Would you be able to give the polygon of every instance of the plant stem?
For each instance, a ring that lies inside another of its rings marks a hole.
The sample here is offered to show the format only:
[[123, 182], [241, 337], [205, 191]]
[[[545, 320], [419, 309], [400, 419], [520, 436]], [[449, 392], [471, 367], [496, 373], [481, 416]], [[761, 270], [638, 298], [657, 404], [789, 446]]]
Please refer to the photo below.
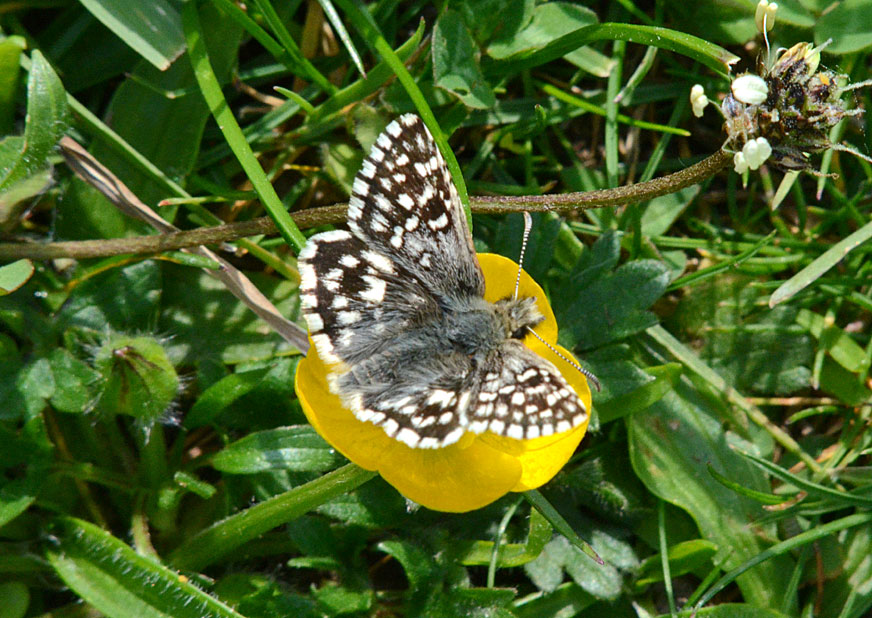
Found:
[[376, 476], [376, 472], [366, 470], [354, 464], [348, 464], [310, 482], [273, 497], [219, 521], [186, 540], [170, 554], [168, 561], [176, 568], [184, 570], [199, 570], [216, 562], [242, 545], [268, 531], [297, 518], [339, 495], [348, 493]]
[[[231, 241], [254, 235], [276, 233], [275, 225], [267, 216], [255, 220], [157, 235], [126, 238], [48, 243], [0, 243], [0, 261], [26, 258], [40, 260], [63, 258], [82, 259], [127, 254], [148, 254]], [[731, 156], [721, 150], [702, 161], [680, 171], [645, 182], [603, 190], [549, 195], [521, 196], [491, 196], [471, 197], [470, 202], [473, 213], [496, 214], [524, 211], [563, 211], [620, 206], [645, 201], [680, 190], [709, 178], [730, 164]], [[292, 214], [292, 218], [300, 229], [345, 222], [347, 204], [336, 204], [329, 206], [310, 209]]]

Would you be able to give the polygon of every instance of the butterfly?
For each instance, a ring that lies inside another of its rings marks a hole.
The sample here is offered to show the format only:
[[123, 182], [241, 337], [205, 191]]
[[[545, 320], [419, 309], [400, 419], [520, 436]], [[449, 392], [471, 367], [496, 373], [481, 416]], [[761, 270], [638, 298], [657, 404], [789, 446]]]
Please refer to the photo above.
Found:
[[389, 124], [376, 141], [353, 182], [347, 214], [348, 230], [329, 231], [312, 236], [298, 257], [302, 313], [319, 356], [334, 368], [329, 377], [330, 389], [359, 420], [380, 426], [389, 436], [413, 448], [440, 448], [457, 442], [464, 433], [490, 433], [517, 439], [530, 439], [568, 431], [586, 421], [589, 411], [553, 364], [529, 350], [522, 341], [543, 318], [532, 297], [507, 298], [491, 303], [484, 299], [485, 282], [458, 194], [442, 157], [422, 119], [407, 113]]

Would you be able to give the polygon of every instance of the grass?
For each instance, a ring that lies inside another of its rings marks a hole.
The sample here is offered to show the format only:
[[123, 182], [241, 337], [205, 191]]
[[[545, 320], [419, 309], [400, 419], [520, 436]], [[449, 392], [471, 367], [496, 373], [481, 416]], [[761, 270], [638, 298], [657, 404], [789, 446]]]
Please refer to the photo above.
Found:
[[[469, 0], [436, 7], [421, 2], [162, 2], [62, 1], [11, 4], [0, 11], [0, 249], [0, 616], [616, 616], [810, 617], [861, 618], [872, 609], [872, 381], [870, 224], [872, 164], [845, 151], [811, 155], [830, 177], [802, 174], [779, 190], [783, 174], [771, 162], [744, 179], [732, 171], [721, 117], [712, 109], [695, 119], [687, 100], [692, 84], [701, 83], [712, 100], [729, 90], [729, 75], [753, 69], [762, 43], [754, 28], [754, 6], [717, 3], [546, 3]], [[307, 342], [299, 313], [297, 254], [309, 235], [344, 223], [348, 192], [368, 147], [390, 119], [408, 111], [421, 115], [441, 149], [472, 222], [477, 249], [518, 258], [524, 209], [535, 215], [524, 267], [548, 293], [565, 345], [600, 379], [591, 426], [579, 449], [551, 483], [464, 514], [439, 513], [408, 502], [380, 476], [346, 461], [308, 425], [292, 385]], [[775, 47], [833, 38], [821, 64], [858, 82], [869, 79], [872, 5], [860, 0], [831, 7], [786, 2], [769, 37]], [[830, 135], [864, 153], [869, 150], [868, 119], [860, 117], [838, 124]], [[869, 109], [869, 89], [859, 89], [849, 105]]]

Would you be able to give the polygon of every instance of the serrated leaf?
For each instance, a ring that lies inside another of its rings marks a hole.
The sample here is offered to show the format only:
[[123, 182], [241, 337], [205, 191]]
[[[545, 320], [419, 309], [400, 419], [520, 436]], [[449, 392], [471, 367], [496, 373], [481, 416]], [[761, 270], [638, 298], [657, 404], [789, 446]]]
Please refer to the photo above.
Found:
[[600, 599], [613, 599], [618, 597], [621, 591], [622, 577], [615, 567], [609, 564], [599, 565], [560, 535], [547, 544], [543, 552], [537, 559], [525, 565], [524, 569], [535, 585], [542, 590], [548, 592], [555, 590], [563, 581], [565, 571], [576, 584], [593, 596]]
[[[590, 272], [586, 269], [576, 275], [554, 295], [561, 300], [554, 307], [560, 328], [560, 343], [569, 348], [590, 349], [637, 333], [657, 323], [657, 318], [647, 310], [665, 291], [669, 281], [669, 271], [661, 262], [650, 260], [638, 260], [624, 264], [613, 272], [603, 273], [603, 263], [589, 265]], [[587, 285], [577, 282], [584, 281]]]
[[434, 81], [436, 86], [452, 92], [467, 106], [478, 109], [487, 109], [495, 105], [495, 97], [484, 77], [478, 63], [478, 53], [471, 35], [459, 13], [449, 9], [441, 14], [434, 28], [432, 46]]
[[251, 474], [268, 470], [285, 470], [323, 472], [336, 468], [345, 459], [331, 447], [310, 426], [295, 426], [257, 432], [247, 436], [227, 446], [213, 457], [212, 465], [215, 469], [232, 474]]

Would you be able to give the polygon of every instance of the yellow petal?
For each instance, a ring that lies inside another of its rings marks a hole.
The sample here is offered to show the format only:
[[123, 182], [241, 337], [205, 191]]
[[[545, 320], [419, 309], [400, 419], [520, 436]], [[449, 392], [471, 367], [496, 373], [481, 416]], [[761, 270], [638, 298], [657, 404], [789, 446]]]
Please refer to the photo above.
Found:
[[[478, 258], [486, 279], [486, 287], [484, 298], [491, 303], [514, 296], [514, 288], [518, 270], [518, 264], [503, 256], [495, 254], [481, 253]], [[544, 339], [551, 343], [556, 342], [558, 333], [557, 322], [544, 291], [526, 272], [522, 270], [519, 289], [519, 297], [532, 297], [536, 299], [536, 306], [545, 319], [534, 330]]]

